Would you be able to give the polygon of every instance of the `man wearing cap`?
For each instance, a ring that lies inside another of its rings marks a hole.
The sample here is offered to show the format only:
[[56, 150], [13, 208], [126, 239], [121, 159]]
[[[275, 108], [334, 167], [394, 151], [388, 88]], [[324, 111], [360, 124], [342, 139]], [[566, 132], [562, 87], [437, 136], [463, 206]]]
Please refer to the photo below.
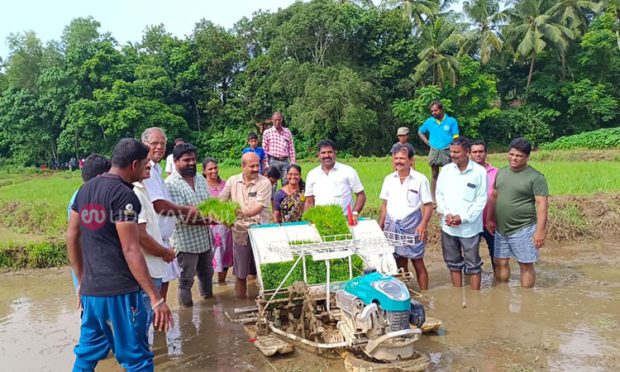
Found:
[[[432, 170], [431, 191], [434, 199], [439, 172], [439, 168], [449, 164], [452, 162], [450, 154], [450, 145], [454, 139], [459, 138], [459, 131], [458, 124], [455, 118], [445, 114], [442, 103], [438, 101], [433, 101], [429, 107], [431, 115], [419, 128], [418, 134], [424, 143], [430, 146], [430, 150], [428, 160]], [[425, 133], [429, 134], [428, 139]]]
[[397, 133], [398, 142], [393, 145], [390, 152], [392, 154], [394, 154], [396, 150], [402, 146], [406, 146], [414, 155], [415, 151], [413, 145], [412, 145], [408, 142], [409, 138], [409, 129], [406, 127], [402, 127], [398, 128]]

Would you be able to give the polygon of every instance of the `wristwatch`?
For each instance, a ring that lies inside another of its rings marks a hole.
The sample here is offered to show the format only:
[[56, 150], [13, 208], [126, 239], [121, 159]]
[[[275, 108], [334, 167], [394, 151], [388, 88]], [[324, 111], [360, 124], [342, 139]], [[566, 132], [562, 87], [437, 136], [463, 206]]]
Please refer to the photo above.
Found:
[[359, 212], [355, 211], [354, 212], [353, 210], [352, 215], [357, 216], [359, 215]]

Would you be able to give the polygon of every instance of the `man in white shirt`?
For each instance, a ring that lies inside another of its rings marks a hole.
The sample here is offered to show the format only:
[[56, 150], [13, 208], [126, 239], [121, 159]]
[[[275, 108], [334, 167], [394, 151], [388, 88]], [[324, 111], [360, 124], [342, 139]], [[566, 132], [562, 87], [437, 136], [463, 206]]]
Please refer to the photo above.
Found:
[[[333, 204], [340, 205], [345, 215], [348, 211], [351, 206], [354, 221], [357, 222], [357, 217], [363, 208], [366, 200], [363, 186], [356, 171], [350, 166], [336, 162], [336, 151], [334, 142], [328, 139], [321, 141], [318, 145], [318, 154], [321, 165], [311, 170], [306, 178], [305, 199], [304, 211], [316, 205], [328, 205]], [[353, 194], [357, 197], [353, 205]]]
[[[159, 225], [160, 231], [164, 245], [171, 249], [170, 238], [175, 228], [176, 220], [175, 216], [184, 216], [188, 219], [194, 219], [198, 214], [198, 210], [193, 206], [183, 206], [173, 203], [165, 187], [161, 168], [159, 164], [165, 154], [167, 138], [163, 130], [157, 127], [153, 127], [145, 129], [141, 136], [141, 141], [149, 147], [149, 157], [152, 168], [150, 178], [143, 180], [143, 184], [148, 191], [149, 198], [155, 210], [158, 214]], [[167, 293], [168, 283], [180, 276], [180, 269], [176, 260], [167, 265], [167, 275], [163, 278], [163, 282], [161, 291], [161, 295], [165, 300]]]
[[[173, 155], [171, 152], [166, 159], [165, 171], [168, 177], [169, 176], [176, 171], [175, 170]], [[174, 142], [174, 147], [178, 146], [179, 145], [185, 143], [184, 139], [180, 138], [176, 138]]]
[[[398, 268], [408, 272], [408, 260], [411, 259], [420, 289], [428, 290], [428, 274], [424, 262], [426, 231], [433, 209], [433, 202], [428, 179], [421, 173], [413, 170], [413, 148], [407, 144], [396, 143], [392, 149], [392, 161], [396, 171], [385, 177], [380, 194], [382, 201], [379, 223], [382, 228], [396, 240], [405, 237], [404, 242], [400, 245], [396, 246], [394, 254]], [[408, 240], [415, 238], [415, 242]]]
[[[150, 201], [147, 190], [142, 183], [143, 180], [150, 178], [151, 165], [150, 160], [146, 164], [144, 174], [141, 181], [133, 183], [133, 189], [142, 206], [138, 218], [139, 241], [147, 266], [150, 275], [157, 290], [161, 292], [162, 280], [167, 275], [166, 266], [166, 262], [171, 262], [175, 259], [175, 255], [174, 251], [165, 247], [162, 240], [158, 222], [158, 217]], [[147, 321], [147, 331], [153, 319], [153, 312], [151, 308], [149, 296], [143, 291], [143, 297], [146, 309], [150, 309]]]
[[442, 233], [442, 251], [444, 259], [450, 272], [453, 286], [462, 287], [462, 272], [470, 276], [470, 287], [475, 290], [480, 290], [482, 261], [479, 254], [479, 235], [482, 231], [483, 226], [482, 215], [487, 199], [487, 181], [486, 170], [481, 166], [470, 160], [470, 141], [464, 137], [459, 137], [454, 140], [450, 146], [450, 151], [452, 163], [445, 166], [439, 175], [436, 192], [437, 212], [441, 215]]

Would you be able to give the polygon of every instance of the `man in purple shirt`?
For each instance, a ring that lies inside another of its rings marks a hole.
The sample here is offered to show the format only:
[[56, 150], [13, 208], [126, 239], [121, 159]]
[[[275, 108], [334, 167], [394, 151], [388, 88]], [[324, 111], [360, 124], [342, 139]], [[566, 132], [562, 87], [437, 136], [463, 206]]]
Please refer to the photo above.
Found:
[[[492, 193], [498, 169], [494, 167], [486, 161], [488, 153], [487, 150], [488, 148], [486, 143], [482, 140], [476, 140], [472, 142], [470, 156], [471, 160], [484, 167], [487, 172], [487, 181], [488, 179], [487, 187], [488, 199], [489, 200]], [[486, 225], [489, 205], [488, 201], [483, 212], [483, 219], [484, 227], [480, 238], [484, 238], [488, 246], [490, 258], [494, 272], [495, 272], [494, 255], [494, 236], [489, 231]]]

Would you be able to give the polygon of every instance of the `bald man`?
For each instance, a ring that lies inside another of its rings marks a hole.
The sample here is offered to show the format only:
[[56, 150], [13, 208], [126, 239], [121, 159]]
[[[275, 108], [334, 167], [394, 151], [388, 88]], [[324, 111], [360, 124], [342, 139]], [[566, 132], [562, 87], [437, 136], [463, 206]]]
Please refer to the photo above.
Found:
[[258, 224], [266, 224], [270, 222], [269, 206], [271, 202], [271, 195], [272, 189], [270, 181], [259, 173], [260, 158], [254, 153], [246, 153], [241, 157], [242, 173], [231, 177], [227, 181], [224, 188], [219, 197], [223, 201], [233, 201], [239, 203], [240, 209], [237, 214], [237, 218], [232, 228], [234, 257], [233, 273], [236, 277], [235, 290], [238, 298], [247, 298], [247, 275], [256, 275], [256, 269], [248, 232], [249, 225]]

